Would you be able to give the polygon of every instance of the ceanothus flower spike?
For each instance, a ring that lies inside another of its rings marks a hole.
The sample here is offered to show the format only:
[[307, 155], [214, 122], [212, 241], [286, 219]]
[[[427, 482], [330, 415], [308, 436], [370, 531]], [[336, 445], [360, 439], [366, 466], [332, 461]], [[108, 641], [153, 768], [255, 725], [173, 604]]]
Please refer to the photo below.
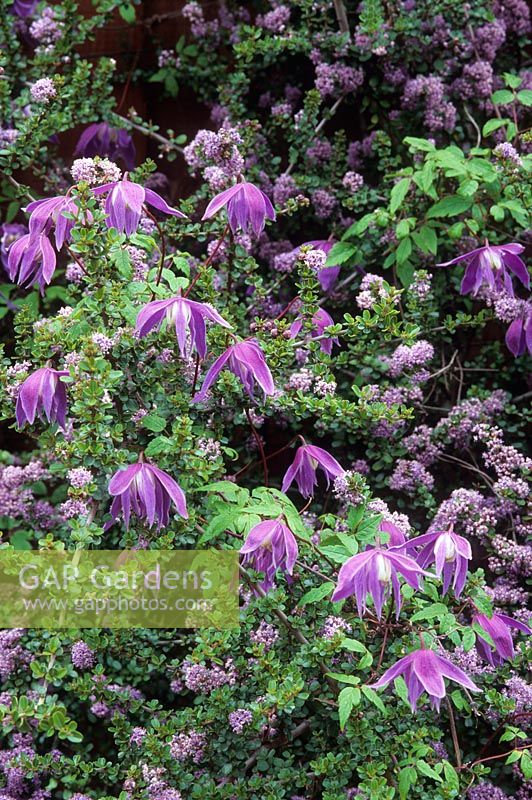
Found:
[[64, 431], [66, 420], [67, 400], [66, 385], [59, 379], [70, 372], [63, 370], [56, 370], [48, 367], [44, 367], [37, 370], [24, 380], [19, 387], [16, 405], [16, 417], [19, 428], [26, 423], [33, 424], [37, 415], [41, 417], [45, 416], [49, 423], [57, 422]]
[[169, 299], [150, 302], [141, 309], [137, 317], [135, 332], [141, 337], [145, 336], [155, 328], [160, 328], [165, 320], [169, 326], [174, 324], [179, 349], [182, 357], [187, 358], [194, 349], [200, 357], [205, 358], [207, 350], [205, 320], [209, 320], [226, 328], [232, 327], [211, 305], [189, 300], [183, 297], [177, 296]]
[[372, 689], [385, 687], [398, 676], [403, 675], [407, 687], [409, 700], [412, 712], [415, 712], [419, 698], [424, 691], [428, 694], [431, 705], [434, 709], [439, 710], [441, 700], [446, 695], [444, 677], [473, 692], [481, 691], [461, 669], [454, 665], [447, 659], [430, 650], [421, 648], [402, 658], [386, 671], [378, 681], [369, 685]]
[[530, 288], [530, 278], [525, 264], [519, 256], [524, 250], [523, 246], [517, 243], [507, 243], [509, 244], [492, 246], [488, 244], [482, 247], [461, 255], [447, 262], [437, 264], [441, 267], [453, 265], [467, 259], [468, 261], [460, 289], [461, 295], [470, 293], [475, 297], [482, 285], [484, 285], [496, 290], [506, 290], [511, 296], [515, 295], [510, 271], [514, 274], [526, 288]]
[[256, 339], [249, 339], [230, 346], [219, 356], [206, 373], [201, 390], [193, 398], [193, 402], [203, 401], [222, 370], [227, 369], [234, 373], [241, 382], [246, 392], [253, 401], [254, 399], [255, 382], [261, 387], [265, 395], [273, 395], [275, 388], [271, 373], [266, 363], [261, 347]]
[[142, 215], [143, 206], [147, 204], [164, 213], [181, 218], [186, 218], [182, 212], [170, 207], [162, 197], [152, 190], [129, 180], [126, 172], [122, 179], [93, 189], [94, 195], [108, 193], [105, 203], [105, 211], [107, 215], [106, 223], [108, 227], [116, 228], [119, 232], [130, 235], [136, 232]]
[[114, 497], [110, 511], [113, 519], [105, 524], [105, 530], [111, 527], [122, 513], [126, 528], [129, 527], [130, 516], [131, 512], [141, 519], [145, 519], [151, 528], [155, 523], [158, 529], [168, 526], [170, 507], [172, 502], [181, 517], [188, 518], [185, 495], [181, 488], [173, 478], [155, 465], [141, 461], [119, 470], [112, 476], [108, 488], [109, 494]]
[[266, 194], [253, 184], [248, 182], [240, 182], [216, 195], [209, 203], [202, 218], [204, 220], [209, 219], [216, 214], [226, 205], [228, 221], [233, 234], [240, 228], [244, 233], [253, 232], [258, 239], [264, 228], [266, 219], [275, 220], [276, 214], [272, 204]]
[[293, 462], [284, 475], [282, 486], [282, 491], [286, 493], [291, 484], [296, 481], [300, 494], [307, 499], [313, 496], [317, 481], [316, 471], [319, 467], [323, 471], [329, 484], [329, 480], [343, 475], [345, 471], [331, 454], [318, 446], [303, 444], [298, 448]]
[[363, 616], [367, 607], [367, 594], [372, 597], [378, 618], [381, 619], [383, 604], [393, 589], [397, 618], [399, 617], [402, 601], [398, 574], [400, 573], [412, 588], [418, 590], [420, 577], [425, 576], [434, 577], [419, 566], [414, 560], [396, 550], [373, 547], [351, 557], [340, 567], [337, 586], [331, 598], [333, 602], [355, 595], [359, 616]]
[[251, 529], [240, 551], [244, 557], [243, 564], [249, 564], [256, 572], [263, 572], [265, 576], [260, 585], [266, 591], [273, 587], [275, 572], [279, 569], [291, 576], [298, 553], [297, 541], [289, 527], [278, 519], [271, 519], [257, 524]]

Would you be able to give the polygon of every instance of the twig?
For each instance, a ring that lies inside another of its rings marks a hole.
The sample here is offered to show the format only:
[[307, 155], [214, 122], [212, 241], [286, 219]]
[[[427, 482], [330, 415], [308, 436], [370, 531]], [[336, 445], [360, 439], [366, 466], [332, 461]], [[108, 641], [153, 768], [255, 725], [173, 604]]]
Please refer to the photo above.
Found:
[[446, 697], [446, 703], [449, 715], [451, 733], [455, 755], [457, 769], [461, 769], [462, 765], [460, 748], [459, 743], [456, 727], [454, 715], [451, 703], [447, 695]]
[[183, 296], [186, 298], [199, 279], [204, 270], [209, 267], [230, 230], [230, 225], [227, 223], [216, 245], [213, 249], [211, 253], [202, 266], [198, 268], [197, 273], [185, 292]]
[[350, 32], [346, 11], [344, 4], [341, 0], [334, 0], [334, 7], [337, 19], [339, 26], [341, 32], [349, 34]]
[[464, 111], [466, 115], [476, 131], [477, 135], [476, 148], [480, 147], [482, 137], [480, 129], [476, 121], [470, 112], [465, 102], [463, 105]]
[[174, 150], [183, 155], [184, 148], [158, 133], [150, 129], [150, 128], [134, 122], [128, 118], [118, 113], [113, 113], [113, 117], [121, 122], [126, 124], [150, 138], [152, 138], [162, 144], [168, 150]]

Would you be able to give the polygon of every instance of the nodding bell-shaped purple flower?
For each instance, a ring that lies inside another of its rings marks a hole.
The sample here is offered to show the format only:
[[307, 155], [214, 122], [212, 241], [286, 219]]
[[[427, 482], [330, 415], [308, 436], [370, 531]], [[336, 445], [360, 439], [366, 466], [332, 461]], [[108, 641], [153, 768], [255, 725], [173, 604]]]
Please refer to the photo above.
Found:
[[[340, 273], [341, 266], [336, 265], [323, 267], [317, 271], [317, 276], [323, 292], [329, 292], [332, 287], [336, 282]], [[320, 250], [328, 256], [335, 243], [334, 241], [324, 240], [312, 240], [302, 244], [300, 247], [312, 246], [316, 250]], [[297, 248], [298, 253], [301, 248]]]
[[402, 601], [398, 574], [400, 573], [413, 589], [419, 589], [420, 576], [430, 576], [411, 558], [395, 550], [374, 547], [368, 549], [349, 558], [340, 569], [336, 588], [332, 596], [332, 601], [342, 600], [354, 595], [356, 600], [359, 616], [363, 616], [367, 607], [367, 594], [371, 595], [378, 618], [381, 618], [383, 606], [392, 589], [395, 598], [396, 616], [399, 617]]
[[256, 237], [260, 236], [265, 226], [265, 219], [276, 220], [276, 214], [272, 204], [266, 194], [253, 184], [248, 182], [241, 182], [218, 194], [209, 203], [202, 218], [203, 220], [210, 219], [226, 205], [229, 225], [234, 234], [239, 228], [245, 233], [254, 233]]
[[298, 448], [293, 462], [284, 475], [282, 486], [282, 490], [285, 494], [295, 479], [301, 495], [306, 498], [312, 497], [317, 483], [317, 469], [319, 468], [324, 472], [328, 486], [329, 480], [343, 475], [345, 471], [332, 455], [318, 446], [303, 444]]
[[201, 390], [195, 395], [192, 401], [196, 402], [204, 400], [209, 390], [223, 369], [228, 369], [240, 380], [246, 392], [253, 401], [256, 382], [266, 395], [273, 395], [275, 388], [271, 373], [267, 365], [261, 347], [256, 339], [249, 339], [230, 346], [211, 366], [205, 376]]
[[507, 346], [514, 356], [518, 357], [522, 355], [528, 350], [529, 354], [532, 355], [532, 304], [527, 303], [521, 315], [511, 323], [506, 333], [505, 340]]
[[8, 9], [10, 13], [14, 14], [22, 19], [23, 19], [31, 15], [38, 3], [38, 0], [14, 0], [13, 5]]
[[491, 638], [493, 642], [493, 647], [477, 634], [476, 645], [477, 652], [493, 667], [501, 666], [506, 660], [513, 660], [515, 654], [511, 631], [511, 627], [530, 635], [532, 631], [528, 626], [504, 614], [494, 614], [489, 618], [483, 614], [475, 614], [472, 619], [473, 623], [477, 623]]
[[151, 528], [155, 523], [157, 530], [168, 526], [170, 508], [173, 503], [179, 515], [184, 518], [188, 518], [185, 494], [175, 480], [165, 472], [154, 465], [143, 462], [138, 462], [116, 472], [111, 479], [108, 488], [109, 494], [114, 497], [110, 511], [113, 519], [105, 524], [105, 530], [111, 527], [122, 513], [126, 528], [129, 527], [130, 516], [131, 512], [141, 519], [145, 519]]
[[105, 205], [105, 211], [107, 215], [106, 223], [109, 228], [115, 228], [120, 232], [130, 235], [136, 232], [140, 221], [144, 205], [149, 205], [164, 213], [181, 218], [185, 218], [184, 214], [177, 210], [170, 207], [162, 197], [151, 189], [142, 186], [129, 180], [126, 173], [122, 179], [93, 189], [95, 195], [107, 194]]
[[[43, 234], [48, 235], [53, 227], [55, 227], [55, 242], [57, 250], [61, 249], [65, 241], [69, 241], [71, 232], [79, 212], [79, 208], [73, 198], [66, 196], [58, 196], [31, 202], [24, 210], [30, 213], [29, 230], [31, 236], [35, 237]], [[68, 218], [66, 214], [74, 218]]]
[[386, 671], [378, 681], [370, 685], [371, 688], [383, 688], [400, 675], [404, 677], [408, 692], [408, 697], [413, 714], [416, 709], [418, 701], [424, 690], [427, 694], [431, 705], [434, 709], [439, 710], [440, 704], [446, 693], [444, 678], [447, 678], [468, 690], [474, 692], [480, 691], [465, 673], [447, 659], [430, 650], [421, 648], [402, 658]]
[[44, 293], [44, 288], [51, 282], [56, 266], [56, 254], [49, 240], [45, 234], [32, 235], [26, 234], [13, 243], [9, 249], [7, 269], [10, 279], [21, 286], [28, 287], [35, 283], [39, 286], [42, 295]]
[[248, 564], [257, 572], [263, 572], [265, 576], [260, 585], [267, 592], [274, 584], [275, 573], [278, 569], [291, 576], [298, 553], [297, 542], [290, 528], [278, 519], [275, 520], [267, 520], [257, 524], [251, 529], [240, 552], [244, 556], [243, 563]]
[[36, 416], [45, 417], [50, 423], [57, 422], [63, 430], [65, 429], [67, 402], [66, 385], [59, 379], [63, 376], [68, 376], [68, 372], [45, 367], [37, 370], [24, 380], [19, 387], [16, 405], [16, 414], [17, 426], [22, 427], [26, 422], [33, 425]]
[[112, 127], [106, 122], [90, 124], [82, 133], [76, 145], [75, 156], [82, 156], [86, 157], [103, 156], [115, 161], [121, 158], [128, 170], [133, 170], [135, 166], [136, 151], [132, 138], [125, 130]]
[[3, 223], [0, 227], [0, 259], [3, 266], [7, 269], [8, 263], [8, 255], [10, 247], [19, 239], [24, 235], [28, 233], [28, 228], [24, 225], [17, 223]]
[[205, 319], [227, 328], [233, 327], [224, 320], [218, 312], [210, 305], [189, 300], [183, 297], [178, 296], [169, 299], [150, 302], [139, 311], [136, 323], [136, 333], [141, 337], [145, 336], [152, 330], [161, 326], [164, 321], [175, 327], [176, 337], [182, 358], [188, 358], [194, 349], [201, 358], [205, 358], [207, 350], [206, 337], [206, 326]]
[[[321, 337], [325, 329], [335, 324], [332, 318], [324, 309], [319, 308], [312, 318], [312, 325], [316, 332], [316, 336]], [[320, 349], [329, 355], [331, 355], [333, 344], [339, 344], [337, 337], [330, 336], [321, 340], [320, 345]], [[290, 338], [292, 339], [296, 337], [302, 329], [304, 321], [302, 317], [298, 317], [292, 324], [290, 328]]]
[[425, 534], [407, 541], [403, 549], [410, 551], [418, 547], [422, 548], [414, 558], [423, 569], [434, 562], [436, 575], [441, 578], [443, 573], [443, 594], [447, 593], [452, 580], [453, 590], [458, 600], [465, 585], [469, 560], [473, 557], [470, 543], [463, 537], [455, 533], [452, 528], [448, 530]]
[[461, 294], [471, 293], [474, 297], [483, 285], [496, 290], [505, 290], [514, 297], [514, 289], [510, 272], [514, 274], [527, 289], [530, 285], [530, 278], [525, 264], [519, 256], [525, 248], [517, 243], [508, 243], [510, 244], [492, 246], [488, 244], [484, 246], [457, 257], [448, 262], [437, 264], [441, 267], [453, 265], [464, 260], [468, 261], [460, 290]]
[[396, 548], [401, 549], [407, 540], [403, 532], [396, 526], [392, 523], [386, 520], [382, 520], [379, 524], [379, 530], [387, 534], [389, 538], [385, 546], [388, 548]]

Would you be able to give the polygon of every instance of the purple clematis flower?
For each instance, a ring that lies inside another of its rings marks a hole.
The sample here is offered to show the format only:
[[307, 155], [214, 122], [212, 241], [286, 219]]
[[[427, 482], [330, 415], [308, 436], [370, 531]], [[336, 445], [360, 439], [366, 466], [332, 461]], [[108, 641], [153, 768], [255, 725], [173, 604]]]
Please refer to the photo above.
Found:
[[443, 595], [447, 592], [453, 578], [453, 590], [457, 599], [459, 599], [466, 581], [468, 562], [472, 557], [471, 545], [465, 538], [455, 533], [451, 526], [447, 532], [438, 531], [425, 534], [407, 541], [404, 548], [408, 551], [419, 546], [422, 548], [414, 558], [423, 569], [434, 562], [436, 575], [441, 578], [443, 572]]
[[477, 623], [491, 638], [495, 647], [493, 648], [477, 634], [476, 645], [477, 652], [492, 666], [496, 667], [501, 665], [507, 660], [513, 660], [515, 653], [510, 629], [514, 628], [530, 635], [532, 631], [528, 626], [504, 614], [494, 614], [489, 618], [483, 614], [476, 614], [473, 618], [473, 623]]
[[[58, 196], [31, 202], [24, 210], [30, 213], [29, 229], [32, 238], [43, 234], [48, 235], [55, 225], [55, 242], [57, 250], [61, 249], [65, 241], [69, 241], [71, 231], [75, 223], [79, 209], [73, 198], [66, 196]], [[65, 213], [75, 218], [68, 218]]]
[[0, 261], [7, 270], [8, 262], [8, 252], [12, 244], [28, 232], [28, 228], [24, 225], [17, 223], [3, 223], [0, 227]]
[[324, 472], [328, 486], [330, 478], [335, 478], [344, 474], [345, 470], [340, 465], [333, 456], [323, 449], [317, 446], [304, 444], [298, 448], [293, 462], [284, 475], [281, 491], [286, 492], [295, 479], [300, 493], [305, 499], [313, 496], [314, 490], [317, 485], [317, 478], [316, 474], [318, 467]]
[[14, 0], [13, 5], [9, 8], [10, 13], [14, 14], [20, 18], [24, 19], [32, 14], [34, 10], [38, 3], [38, 0]]
[[172, 502], [181, 517], [188, 518], [185, 494], [175, 480], [165, 472], [154, 465], [143, 462], [138, 462], [116, 472], [111, 479], [108, 488], [110, 495], [114, 497], [110, 511], [113, 519], [105, 524], [105, 529], [111, 528], [121, 512], [127, 529], [129, 526], [131, 510], [139, 518], [146, 520], [151, 528], [156, 522], [157, 530], [166, 527], [169, 522], [169, 513]]
[[453, 265], [467, 258], [468, 262], [460, 290], [461, 294], [471, 293], [475, 296], [483, 284], [491, 288], [497, 290], [504, 289], [514, 297], [514, 290], [510, 272], [514, 273], [524, 286], [529, 288], [530, 281], [527, 269], [519, 254], [523, 252], [524, 247], [517, 243], [510, 243], [505, 245], [490, 246], [489, 244], [457, 257], [447, 262], [437, 265], [442, 267]]
[[36, 235], [26, 234], [15, 241], [9, 248], [7, 269], [10, 279], [22, 286], [30, 286], [35, 282], [39, 285], [41, 294], [44, 294], [44, 287], [50, 283], [56, 266], [56, 254], [49, 240], [45, 234]]
[[263, 231], [266, 219], [275, 220], [276, 216], [273, 206], [266, 194], [253, 184], [248, 182], [241, 182], [218, 194], [210, 201], [202, 218], [204, 220], [211, 218], [222, 208], [226, 205], [229, 224], [234, 234], [240, 228], [244, 233], [253, 232], [257, 238]]
[[532, 355], [532, 304], [526, 304], [524, 309], [522, 315], [513, 321], [506, 332], [505, 341], [508, 348], [516, 358], [522, 355], [527, 351]]
[[205, 358], [207, 350], [206, 337], [206, 319], [221, 325], [226, 328], [233, 327], [224, 320], [218, 312], [210, 305], [193, 301], [178, 296], [169, 299], [150, 302], [140, 310], [136, 323], [136, 333], [141, 337], [146, 335], [155, 327], [159, 328], [165, 320], [170, 325], [174, 325], [180, 353], [183, 358], [189, 357], [191, 352], [195, 349], [201, 358]]
[[271, 373], [267, 365], [261, 347], [256, 339], [249, 339], [230, 346], [211, 366], [206, 375], [201, 389], [193, 398], [194, 402], [202, 401], [222, 370], [226, 368], [233, 372], [240, 381], [250, 398], [254, 399], [255, 382], [259, 384], [266, 396], [274, 393], [275, 389]]
[[290, 528], [278, 519], [264, 521], [254, 526], [250, 531], [240, 552], [244, 556], [243, 563], [250, 564], [255, 571], [264, 573], [264, 579], [260, 584], [266, 592], [274, 585], [274, 578], [277, 568], [291, 576], [298, 553], [298, 548], [296, 540]]
[[152, 190], [129, 180], [126, 173], [122, 179], [93, 189], [95, 195], [108, 193], [105, 204], [105, 211], [107, 215], [106, 223], [108, 227], [114, 227], [120, 232], [130, 235], [136, 232], [142, 213], [143, 207], [146, 203], [164, 213], [181, 218], [185, 218], [184, 214], [177, 210], [170, 207], [162, 197]]
[[379, 524], [379, 530], [388, 534], [389, 538], [387, 543], [385, 546], [388, 548], [396, 548], [400, 549], [407, 542], [405, 535], [399, 528], [389, 521], [383, 520]]
[[60, 378], [69, 374], [68, 372], [45, 367], [37, 370], [22, 382], [19, 388], [16, 406], [16, 414], [17, 426], [22, 427], [26, 422], [33, 424], [37, 415], [42, 418], [44, 415], [50, 423], [57, 421], [61, 428], [65, 430], [65, 418], [67, 407], [67, 398], [66, 387]]
[[427, 693], [432, 707], [439, 710], [441, 700], [446, 694], [445, 690], [444, 677], [473, 692], [479, 692], [478, 688], [462, 670], [443, 657], [428, 649], [419, 649], [402, 658], [386, 671], [378, 681], [369, 685], [373, 688], [380, 688], [385, 687], [398, 676], [403, 675], [408, 689], [408, 696], [412, 712], [415, 712], [419, 698], [424, 690]]
[[[324, 292], [329, 292], [332, 287], [336, 282], [340, 273], [341, 266], [337, 265], [323, 267], [318, 270], [317, 276], [320, 283], [321, 287]], [[300, 247], [311, 246], [316, 250], [320, 250], [328, 256], [328, 255], [335, 243], [334, 241], [324, 240], [312, 240], [302, 244]], [[296, 248], [298, 253], [300, 248]]]
[[125, 130], [112, 127], [106, 122], [90, 124], [83, 132], [77, 142], [74, 155], [87, 157], [104, 156], [114, 161], [121, 158], [128, 170], [133, 170], [135, 165], [136, 150], [132, 138]]
[[342, 566], [339, 573], [337, 586], [332, 596], [332, 601], [338, 601], [354, 595], [356, 600], [359, 616], [363, 616], [367, 607], [367, 595], [370, 594], [373, 600], [378, 618], [381, 618], [383, 604], [389, 595], [391, 587], [395, 598], [396, 616], [399, 617], [402, 602], [398, 574], [399, 572], [413, 589], [419, 589], [419, 580], [421, 575], [432, 576], [424, 570], [410, 557], [391, 549], [383, 549], [375, 547], [368, 549], [349, 558]]
[[[324, 309], [319, 308], [312, 318], [312, 324], [317, 336], [322, 336], [326, 328], [335, 324], [332, 318]], [[337, 337], [332, 337], [323, 338], [320, 343], [320, 349], [331, 356], [333, 344], [339, 344]], [[302, 317], [297, 317], [290, 327], [290, 338], [295, 338], [302, 329], [304, 321]]]

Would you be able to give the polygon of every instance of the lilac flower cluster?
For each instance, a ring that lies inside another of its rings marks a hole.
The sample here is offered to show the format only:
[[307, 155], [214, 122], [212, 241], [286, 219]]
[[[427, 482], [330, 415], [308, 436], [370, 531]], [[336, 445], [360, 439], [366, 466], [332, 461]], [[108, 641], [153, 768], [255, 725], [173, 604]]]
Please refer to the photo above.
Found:
[[185, 661], [182, 666], [182, 673], [185, 686], [191, 691], [197, 694], [209, 694], [217, 688], [226, 685], [230, 686], [235, 684], [237, 679], [237, 673], [233, 663], [232, 659], [227, 659], [223, 667], [215, 664], [211, 667], [202, 664]]
[[262, 619], [257, 629], [250, 631], [250, 640], [256, 644], [260, 644], [264, 647], [264, 651], [267, 652], [275, 645], [275, 643], [279, 638], [279, 632], [274, 626]]
[[208, 183], [212, 191], [220, 191], [228, 187], [244, 170], [244, 160], [239, 150], [243, 140], [238, 131], [231, 127], [222, 127], [216, 132], [208, 130], [200, 130], [184, 151], [185, 160], [194, 173], [200, 172]]
[[190, 730], [192, 731], [180, 733], [174, 736], [170, 744], [170, 752], [173, 758], [180, 762], [189, 760], [196, 764], [202, 762], [207, 741], [206, 735], [194, 730]]
[[251, 724], [253, 720], [253, 713], [248, 709], [241, 708], [230, 713], [228, 718], [229, 724], [234, 733], [241, 734], [247, 726]]

